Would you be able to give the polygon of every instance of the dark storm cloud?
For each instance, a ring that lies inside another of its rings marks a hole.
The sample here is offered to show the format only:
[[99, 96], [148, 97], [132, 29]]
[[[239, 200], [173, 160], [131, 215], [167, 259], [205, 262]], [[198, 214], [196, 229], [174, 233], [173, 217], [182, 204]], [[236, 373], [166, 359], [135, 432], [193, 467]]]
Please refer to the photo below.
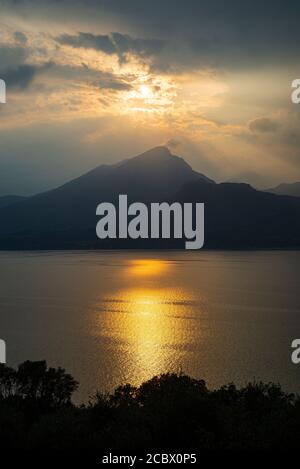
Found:
[[163, 49], [164, 41], [157, 39], [151, 39], [133, 38], [128, 35], [123, 34], [115, 32], [111, 36], [114, 43], [120, 55], [127, 54], [125, 53], [130, 52], [142, 56], [153, 55], [158, 53]]
[[48, 62], [42, 65], [37, 66], [30, 64], [21, 64], [17, 66], [4, 69], [0, 69], [0, 74], [1, 78], [5, 80], [8, 90], [12, 89], [17, 90], [23, 91], [29, 88], [33, 81], [36, 76], [48, 70], [53, 66], [53, 62]]
[[80, 32], [76, 35], [70, 35], [64, 34], [57, 38], [57, 40], [60, 44], [67, 45], [77, 48], [81, 47], [84, 48], [89, 48], [101, 51], [107, 54], [117, 54], [122, 61], [127, 53], [131, 53], [143, 57], [156, 54], [160, 52], [163, 46], [163, 41], [156, 39], [150, 39], [134, 38], [130, 36], [116, 32], [112, 33], [109, 35], [95, 35], [90, 33]]
[[[159, 56], [155, 62], [157, 69], [166, 70], [181, 66], [185, 68], [211, 65], [215, 67], [244, 68], [288, 62], [292, 62], [298, 59], [298, 49], [300, 41], [300, 29], [298, 23], [300, 12], [300, 2], [295, 0], [253, 0], [249, 1], [231, 0], [224, 1], [218, 0], [154, 0], [150, 1], [130, 0], [16, 0], [5, 0], [4, 4], [12, 13], [20, 12], [51, 21], [61, 21], [62, 15], [78, 25], [83, 21], [88, 22], [91, 26], [90, 31], [96, 32], [98, 24], [116, 24], [122, 35], [91, 35], [65, 36], [65, 41], [72, 42], [73, 46], [81, 42], [110, 53], [117, 49], [122, 56], [126, 50], [140, 54], [152, 53]], [[163, 49], [162, 55], [160, 44], [146, 40], [132, 39], [133, 36], [151, 38], [168, 42], [168, 47]], [[127, 37], [123, 32], [130, 33]]]
[[15, 68], [8, 69], [0, 72], [1, 77], [5, 80], [8, 88], [13, 89], [18, 89], [23, 90], [28, 88], [37, 72], [37, 68], [32, 65], [28, 65], [24, 64], [19, 66]]
[[70, 35], [64, 34], [57, 38], [57, 41], [61, 44], [65, 45], [69, 45], [76, 48], [91, 48], [97, 50], [103, 51], [107, 54], [111, 54], [116, 53], [116, 48], [108, 35], [95, 35], [88, 33], [81, 32], [77, 35]]
[[7, 85], [8, 89], [25, 89], [29, 86], [33, 79], [36, 73], [36, 68], [32, 65], [28, 65], [24, 63], [28, 55], [28, 51], [25, 48], [17, 46], [1, 45], [0, 48], [0, 77], [5, 80]]

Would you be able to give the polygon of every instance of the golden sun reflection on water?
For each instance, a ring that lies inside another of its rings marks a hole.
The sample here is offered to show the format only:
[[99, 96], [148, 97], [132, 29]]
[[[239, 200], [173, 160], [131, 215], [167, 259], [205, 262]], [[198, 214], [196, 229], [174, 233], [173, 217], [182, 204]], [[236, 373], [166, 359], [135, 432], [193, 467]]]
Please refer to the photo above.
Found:
[[140, 259], [136, 260], [130, 260], [128, 267], [124, 268], [124, 273], [137, 277], [150, 276], [160, 276], [168, 271], [170, 266], [166, 261], [158, 259]]
[[[168, 261], [152, 259], [130, 260], [122, 269], [121, 275], [122, 281], [125, 285], [112, 293], [109, 297], [101, 298], [94, 307], [94, 322], [92, 334], [97, 337], [105, 338], [110, 344], [114, 354], [114, 358], [122, 368], [125, 379], [129, 379], [133, 382], [138, 383], [156, 374], [167, 371], [178, 370], [180, 365], [180, 356], [190, 345], [193, 340], [198, 340], [201, 333], [198, 328], [194, 327], [197, 319], [194, 315], [194, 296], [180, 285], [170, 287], [166, 273], [173, 267]], [[197, 339], [193, 332], [197, 329]]]
[[111, 341], [115, 347], [116, 359], [121, 362], [124, 369], [124, 376], [134, 376], [136, 381], [140, 382], [150, 376], [173, 368], [174, 361], [178, 362], [178, 356], [181, 347], [191, 342], [192, 336], [190, 328], [193, 322], [191, 316], [191, 302], [184, 299], [183, 292], [176, 291], [166, 288], [150, 288], [136, 287], [116, 292], [113, 298], [106, 298], [98, 307], [98, 312], [94, 333]]
[[194, 346], [202, 340], [202, 329], [196, 325], [200, 315], [195, 313], [195, 304], [196, 300], [193, 293], [185, 286], [175, 284], [171, 281], [172, 271], [177, 268], [175, 263], [162, 259], [143, 258], [126, 261], [118, 273], [120, 281], [120, 287], [113, 290], [107, 295], [99, 297], [97, 303], [93, 305], [92, 312], [93, 321], [90, 325], [90, 334], [98, 340], [104, 340], [110, 350], [111, 368], [118, 367], [126, 381], [137, 384], [156, 374], [171, 371], [178, 371], [187, 355]]

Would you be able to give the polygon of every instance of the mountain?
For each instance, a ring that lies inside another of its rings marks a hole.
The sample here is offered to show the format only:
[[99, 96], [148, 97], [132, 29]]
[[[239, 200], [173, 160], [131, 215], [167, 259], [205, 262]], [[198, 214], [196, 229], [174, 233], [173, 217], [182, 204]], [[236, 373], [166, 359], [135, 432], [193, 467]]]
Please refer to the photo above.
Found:
[[147, 203], [154, 202], [205, 202], [205, 246], [209, 248], [291, 248], [300, 247], [300, 199], [258, 191], [246, 184], [223, 183], [219, 184], [192, 169], [182, 158], [172, 155], [166, 147], [157, 147], [140, 155], [113, 165], [102, 165], [84, 175], [53, 190], [20, 201], [12, 205], [0, 208], [0, 249], [72, 249], [123, 248], [182, 248], [184, 240], [98, 240], [95, 231], [97, 221], [96, 208], [100, 202], [111, 202], [117, 204], [119, 194], [127, 194], [129, 203], [135, 201]]
[[56, 189], [28, 198], [13, 206], [0, 208], [1, 221], [0, 228], [0, 248], [21, 247], [41, 248], [45, 246], [70, 247], [74, 245], [84, 247], [94, 246], [95, 240], [96, 207], [101, 202], [106, 201], [117, 202], [119, 194], [128, 194], [128, 200], [146, 202], [165, 201], [179, 189], [183, 184], [197, 180], [203, 184], [216, 184], [212, 180], [201, 174], [196, 172], [181, 158], [171, 154], [167, 147], [156, 147], [142, 154], [114, 165], [102, 165], [76, 179], [71, 181]]
[[1, 196], [0, 199], [0, 208], [7, 206], [8, 206], [26, 199], [26, 197], [14, 195], [8, 195], [6, 196]]
[[287, 196], [281, 196], [259, 191], [247, 184], [224, 183], [213, 185], [204, 185], [197, 182], [184, 185], [174, 198], [183, 202], [205, 201], [205, 248], [243, 249], [259, 249], [300, 248], [300, 199]]
[[300, 197], [300, 182], [296, 182], [294, 183], [283, 183], [273, 188], [267, 190], [267, 192], [270, 192], [279, 195], [289, 195], [291, 196]]

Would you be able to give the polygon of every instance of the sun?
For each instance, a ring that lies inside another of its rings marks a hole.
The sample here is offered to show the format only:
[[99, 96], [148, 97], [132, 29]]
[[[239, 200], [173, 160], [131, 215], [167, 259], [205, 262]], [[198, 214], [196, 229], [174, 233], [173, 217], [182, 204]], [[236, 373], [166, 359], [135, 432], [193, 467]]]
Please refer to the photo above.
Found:
[[120, 108], [121, 114], [135, 114], [135, 116], [147, 113], [148, 116], [155, 115], [162, 115], [167, 112], [173, 104], [176, 94], [173, 83], [172, 81], [164, 77], [160, 78], [156, 77], [146, 76], [142, 75], [134, 80], [129, 90], [123, 91], [121, 97], [122, 101], [122, 105]]
[[139, 89], [140, 94], [145, 98], [150, 98], [152, 96], [152, 92], [149, 86], [143, 84], [143, 85], [140, 86]]

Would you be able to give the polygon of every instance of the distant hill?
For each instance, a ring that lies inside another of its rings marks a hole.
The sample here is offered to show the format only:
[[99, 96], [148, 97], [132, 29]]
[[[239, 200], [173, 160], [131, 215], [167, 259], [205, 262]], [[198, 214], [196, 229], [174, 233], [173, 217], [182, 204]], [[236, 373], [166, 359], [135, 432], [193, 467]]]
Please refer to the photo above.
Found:
[[267, 190], [267, 192], [269, 192], [280, 195], [288, 195], [296, 197], [300, 197], [300, 182], [296, 182], [294, 183], [283, 183], [273, 188]]
[[216, 183], [204, 175], [193, 170], [182, 158], [172, 155], [166, 147], [157, 147], [140, 155], [113, 165], [102, 165], [86, 174], [55, 189], [20, 201], [12, 205], [0, 208], [0, 249], [76, 249], [119, 248], [183, 248], [183, 240], [99, 240], [96, 236], [95, 229], [98, 218], [95, 213], [97, 205], [101, 202], [110, 202], [117, 203], [119, 194], [127, 194], [129, 203], [135, 201], [147, 203], [158, 201], [205, 202], [205, 247], [212, 248], [290, 248], [300, 247], [300, 199], [257, 191], [247, 184]]
[[231, 177], [230, 178], [222, 182], [231, 183], [247, 183], [251, 185], [256, 188], [263, 187], [264, 187], [265, 183], [265, 175], [262, 173], [254, 171], [243, 171]]
[[174, 198], [183, 202], [205, 201], [205, 248], [251, 249], [300, 248], [300, 199], [287, 196], [280, 196], [259, 191], [247, 184], [223, 183], [209, 186], [194, 182], [184, 186]]
[[14, 195], [9, 195], [5, 196], [1, 196], [0, 199], [0, 208], [11, 205], [15, 203], [19, 202], [26, 199], [26, 197]]

